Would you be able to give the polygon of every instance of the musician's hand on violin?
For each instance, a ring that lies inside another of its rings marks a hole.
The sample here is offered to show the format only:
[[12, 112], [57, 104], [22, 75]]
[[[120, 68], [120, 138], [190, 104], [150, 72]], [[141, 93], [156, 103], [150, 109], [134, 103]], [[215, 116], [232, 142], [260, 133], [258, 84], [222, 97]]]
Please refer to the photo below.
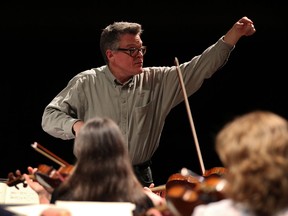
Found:
[[34, 174], [38, 171], [38, 168], [33, 168], [29, 166], [27, 169], [29, 174], [24, 173], [23, 176], [25, 180], [26, 184], [28, 184], [31, 189], [32, 189], [37, 193], [39, 197], [39, 201], [41, 204], [46, 203], [46, 204], [50, 203], [51, 195], [51, 194], [53, 191], [46, 188], [36, 181], [29, 177]]
[[33, 168], [29, 166], [27, 169], [29, 174], [24, 173], [23, 176], [25, 180], [26, 184], [27, 184], [38, 194], [42, 192], [44, 190], [45, 190], [43, 186], [38, 183], [37, 181], [33, 181], [33, 179], [29, 176], [32, 175], [36, 172], [37, 172], [38, 169], [37, 168]]
[[28, 174], [32, 175], [36, 173], [38, 170], [38, 168], [34, 168], [30, 166], [27, 167]]
[[28, 166], [27, 169], [28, 170], [28, 174], [23, 174], [23, 176], [25, 180], [25, 181], [31, 188], [37, 192], [37, 193], [42, 191], [42, 189], [46, 190], [50, 193], [54, 192], [53, 191], [53, 189], [47, 188], [39, 183], [40, 182], [34, 181], [35, 180], [31, 178], [32, 175], [33, 177], [35, 173], [39, 171], [39, 168], [34, 168], [30, 166]]
[[[163, 191], [156, 191], [152, 193], [154, 193], [163, 198], [165, 198], [166, 194], [165, 190], [161, 190]], [[155, 185], [156, 184], [152, 183], [148, 186], [150, 187], [145, 187], [150, 190], [152, 190], [150, 189], [155, 187]]]
[[143, 188], [144, 191], [149, 197], [153, 202], [154, 204], [154, 206], [160, 206], [166, 204], [166, 202], [165, 198], [161, 197], [159, 194], [152, 192], [150, 188], [146, 187]]

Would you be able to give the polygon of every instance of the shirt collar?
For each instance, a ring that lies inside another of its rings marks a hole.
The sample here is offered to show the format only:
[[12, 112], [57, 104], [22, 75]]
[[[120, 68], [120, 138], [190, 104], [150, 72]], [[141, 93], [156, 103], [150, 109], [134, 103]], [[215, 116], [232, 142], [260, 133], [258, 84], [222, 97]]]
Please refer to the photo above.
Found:
[[120, 86], [118, 85], [122, 86], [129, 85], [130, 88], [132, 86], [134, 82], [133, 81], [133, 77], [132, 77], [127, 81], [124, 83], [122, 83], [118, 80], [116, 78], [110, 70], [108, 66], [106, 66], [105, 73], [107, 77], [110, 81], [112, 83], [116, 85], [114, 86]]

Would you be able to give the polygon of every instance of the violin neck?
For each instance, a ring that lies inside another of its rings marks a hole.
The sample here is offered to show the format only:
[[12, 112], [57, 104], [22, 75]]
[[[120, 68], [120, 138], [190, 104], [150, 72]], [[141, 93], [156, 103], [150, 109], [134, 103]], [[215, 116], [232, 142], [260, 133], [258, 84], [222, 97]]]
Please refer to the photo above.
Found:
[[161, 185], [154, 187], [150, 188], [151, 191], [154, 192], [161, 192], [166, 190], [166, 185]]

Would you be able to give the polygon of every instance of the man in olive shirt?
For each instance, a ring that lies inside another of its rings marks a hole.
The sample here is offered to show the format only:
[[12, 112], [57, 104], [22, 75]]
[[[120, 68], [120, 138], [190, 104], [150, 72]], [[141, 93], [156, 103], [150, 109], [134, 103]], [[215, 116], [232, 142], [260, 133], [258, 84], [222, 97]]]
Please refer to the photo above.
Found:
[[[89, 119], [98, 116], [111, 118], [118, 124], [124, 135], [134, 169], [139, 179], [144, 186], [150, 186], [153, 182], [152, 173], [150, 168], [151, 158], [158, 147], [165, 120], [171, 109], [184, 100], [181, 87], [178, 81], [178, 77], [175, 66], [168, 67], [143, 67], [143, 57], [147, 51], [141, 39], [142, 29], [141, 24], [128, 22], [115, 22], [103, 29], [100, 40], [100, 47], [106, 65], [81, 72], [70, 80], [67, 86], [46, 106], [42, 118], [42, 124], [43, 130], [55, 137], [65, 140], [75, 138], [80, 127]], [[184, 63], [179, 65], [182, 75], [188, 97], [200, 88], [205, 79], [210, 77], [226, 63], [230, 54], [238, 40], [243, 36], [252, 35], [256, 31], [252, 21], [246, 17], [241, 17], [228, 32], [201, 54]]]

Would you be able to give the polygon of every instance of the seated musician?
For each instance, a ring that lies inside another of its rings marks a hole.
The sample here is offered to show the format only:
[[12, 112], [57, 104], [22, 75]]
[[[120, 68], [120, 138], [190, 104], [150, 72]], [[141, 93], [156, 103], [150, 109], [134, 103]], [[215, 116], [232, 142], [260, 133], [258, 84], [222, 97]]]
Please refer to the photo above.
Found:
[[[149, 208], [160, 205], [165, 204], [165, 199], [152, 192], [149, 188], [144, 188], [135, 175], [121, 131], [115, 122], [108, 118], [98, 118], [96, 117], [86, 122], [75, 139], [74, 149], [77, 160], [74, 169], [68, 177], [52, 192], [47, 190], [40, 184], [30, 178], [28, 174], [23, 174], [27, 184], [39, 194], [40, 203], [55, 203], [56, 200], [75, 201], [98, 201], [121, 202], [130, 202], [136, 204], [135, 215], [142, 215]], [[36, 169], [28, 167], [29, 174], [35, 173]]]
[[253, 111], [236, 118], [225, 126], [218, 134], [216, 138], [216, 150], [225, 167], [229, 170], [226, 176], [227, 182], [225, 188], [225, 193], [226, 199], [205, 205], [198, 205], [194, 210], [192, 216], [210, 216], [214, 215], [229, 216], [234, 215], [257, 216], [283, 216], [288, 215], [288, 177], [287, 173], [288, 167], [288, 124], [287, 120], [276, 114], [268, 111]]

